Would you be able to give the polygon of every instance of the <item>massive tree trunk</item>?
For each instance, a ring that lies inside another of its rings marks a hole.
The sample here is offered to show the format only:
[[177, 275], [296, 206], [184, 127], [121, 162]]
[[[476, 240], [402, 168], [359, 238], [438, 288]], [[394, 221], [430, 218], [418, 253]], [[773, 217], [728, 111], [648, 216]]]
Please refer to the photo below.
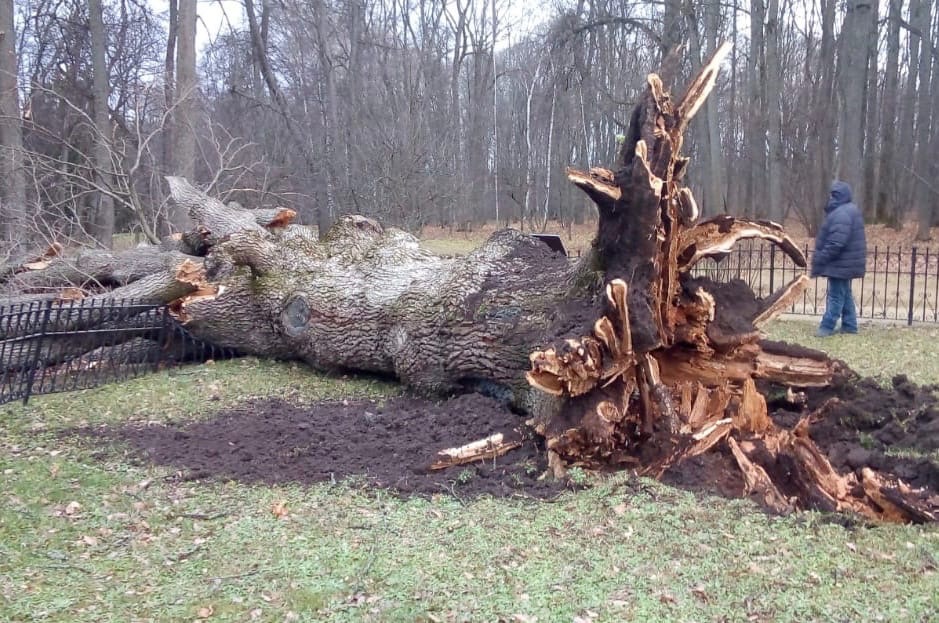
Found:
[[[934, 511], [918, 494], [887, 476], [865, 472], [863, 481], [836, 473], [808, 436], [808, 418], [790, 431], [777, 427], [768, 416], [765, 400], [755, 387], [759, 379], [796, 388], [827, 385], [842, 369], [820, 352], [764, 341], [759, 329], [801, 295], [809, 279], [801, 274], [765, 300], [757, 299], [743, 281], [720, 284], [689, 274], [702, 258], [725, 253], [741, 238], [761, 238], [776, 244], [801, 267], [806, 260], [778, 224], [720, 216], [699, 222], [695, 200], [682, 181], [689, 161], [681, 155], [683, 133], [714, 85], [718, 65], [730, 46], [722, 46], [679, 100], [673, 101], [656, 75], [650, 75], [623, 142], [616, 169], [568, 170], [568, 178], [596, 203], [601, 221], [591, 250], [576, 264], [516, 230], [499, 231], [468, 257], [445, 260], [422, 249], [415, 237], [359, 216], [345, 216], [320, 241], [310, 229], [289, 224], [290, 211], [249, 212], [225, 206], [178, 178], [168, 179], [174, 201], [200, 224], [197, 235], [168, 242], [190, 249], [191, 256], [174, 255], [160, 272], [116, 288], [119, 296], [152, 278], [150, 298], [166, 301], [191, 332], [215, 345], [263, 356], [303, 360], [318, 369], [367, 371], [393, 375], [416, 391], [437, 394], [473, 389], [497, 396], [530, 414], [527, 424], [546, 441], [550, 470], [559, 475], [572, 465], [601, 469], [627, 467], [657, 477], [677, 463], [721, 445], [736, 460], [751, 490], [777, 513], [806, 508], [857, 512], [876, 519], [933, 521]], [[446, 451], [440, 467], [490, 455], [513, 445], [497, 435]], [[64, 259], [56, 248], [44, 256], [3, 271], [10, 279], [36, 279]]]

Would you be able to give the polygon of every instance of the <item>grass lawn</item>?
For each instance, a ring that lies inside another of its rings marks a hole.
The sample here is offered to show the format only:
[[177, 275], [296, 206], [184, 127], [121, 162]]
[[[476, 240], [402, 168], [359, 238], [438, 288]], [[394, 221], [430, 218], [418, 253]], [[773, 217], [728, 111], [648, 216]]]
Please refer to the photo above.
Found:
[[[898, 526], [845, 528], [814, 512], [787, 518], [768, 517], [746, 501], [705, 498], [621, 474], [587, 490], [546, 501], [519, 499], [402, 499], [352, 483], [271, 487], [229, 482], [180, 482], [165, 468], [143, 466], [62, 432], [73, 427], [131, 420], [161, 422], [203, 418], [252, 396], [280, 396], [299, 403], [326, 397], [383, 396], [398, 388], [372, 380], [325, 378], [298, 366], [243, 360], [191, 367], [84, 392], [34, 398], [26, 409], [17, 404], [0, 407], [0, 621], [535, 621], [544, 622], [695, 621], [939, 621], [939, 529]], [[782, 322], [773, 329], [773, 336], [825, 348], [866, 374], [906, 373], [919, 382], [939, 382], [939, 366], [931, 351], [939, 330], [866, 327], [863, 336], [815, 340], [812, 322]]]

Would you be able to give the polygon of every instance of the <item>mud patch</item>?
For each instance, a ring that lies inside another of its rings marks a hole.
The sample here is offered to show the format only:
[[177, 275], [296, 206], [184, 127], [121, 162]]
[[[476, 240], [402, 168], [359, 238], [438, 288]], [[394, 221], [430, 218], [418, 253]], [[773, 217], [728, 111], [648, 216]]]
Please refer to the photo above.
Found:
[[311, 406], [295, 406], [280, 400], [254, 400], [204, 421], [173, 425], [129, 425], [119, 429], [85, 430], [82, 434], [124, 443], [137, 460], [173, 468], [186, 480], [215, 479], [267, 484], [337, 482], [349, 478], [406, 495], [428, 496], [445, 492], [459, 497], [524, 495], [538, 498], [553, 497], [570, 486], [564, 482], [537, 479], [546, 470], [545, 453], [536, 440], [527, 437], [523, 446], [493, 460], [436, 471], [428, 470], [437, 451], [479, 439], [493, 433], [524, 429], [524, 419], [503, 407], [500, 403], [479, 394], [466, 394], [440, 403], [404, 396], [380, 402], [360, 401], [321, 402]]

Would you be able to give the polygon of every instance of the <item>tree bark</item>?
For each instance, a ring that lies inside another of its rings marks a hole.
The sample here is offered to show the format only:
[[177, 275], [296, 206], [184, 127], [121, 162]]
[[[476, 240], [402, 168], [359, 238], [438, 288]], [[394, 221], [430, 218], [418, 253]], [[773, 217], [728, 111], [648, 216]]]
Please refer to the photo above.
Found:
[[[176, 80], [174, 90], [176, 99], [172, 125], [173, 151], [173, 174], [192, 180], [195, 176], [196, 144], [195, 139], [198, 93], [195, 52], [196, 12], [196, 0], [178, 0], [176, 28]], [[192, 223], [185, 211], [171, 207], [169, 214], [170, 225], [175, 232], [183, 232], [191, 228]]]
[[0, 243], [9, 248], [15, 247], [17, 242], [21, 240], [25, 228], [26, 192], [25, 173], [22, 162], [23, 152], [21, 116], [17, 87], [18, 65], [15, 51], [14, 16], [14, 0], [0, 0], [0, 191]]
[[768, 194], [769, 218], [780, 222], [784, 220], [782, 196], [783, 157], [781, 144], [782, 124], [781, 98], [782, 82], [782, 69], [779, 51], [780, 45], [780, 10], [778, 0], [769, 0], [767, 8], [767, 17], [765, 31], [766, 98], [765, 107], [768, 116], [767, 123], [768, 173]]
[[[165, 112], [169, 112], [175, 105], [175, 88], [176, 76], [175, 63], [178, 29], [178, 0], [168, 0], [168, 23], [167, 42], [164, 60], [164, 81], [163, 88]], [[167, 123], [163, 129], [161, 163], [164, 174], [172, 174], [174, 165], [173, 156], [174, 145], [173, 136], [173, 123]]]
[[897, 177], [899, 173], [896, 166], [897, 152], [897, 126], [902, 120], [898, 109], [900, 26], [902, 0], [890, 0], [887, 21], [888, 29], [885, 74], [885, 83], [881, 105], [881, 153], [879, 159], [879, 180], [876, 197], [875, 220], [899, 227], [901, 220], [899, 210]]
[[[934, 157], [929, 151], [931, 144], [932, 82], [930, 72], [932, 64], [932, 44], [930, 34], [932, 22], [932, 0], [920, 0], [917, 13], [911, 15], [911, 25], [922, 33], [919, 38], [918, 81], [916, 92], [916, 142], [913, 154], [912, 171], [914, 175], [913, 188], [913, 205], [917, 208], [918, 224], [916, 239], [920, 241], [929, 240], [934, 211], [935, 191], [929, 182], [930, 161]], [[911, 75], [915, 71], [911, 61]]]
[[[107, 36], [104, 26], [101, 0], [89, 0], [88, 6], [92, 56], [94, 121], [95, 128], [92, 155], [95, 181], [103, 188], [110, 191], [112, 166], [111, 159], [111, 128], [109, 102], [110, 92], [108, 67], [106, 55], [107, 49]], [[93, 236], [103, 247], [110, 249], [113, 245], [113, 238], [115, 222], [114, 201], [107, 191], [96, 192], [95, 203], [94, 220], [91, 227]]]
[[747, 114], [746, 146], [747, 150], [747, 184], [746, 203], [758, 217], [767, 217], [766, 188], [767, 172], [765, 116], [763, 116], [765, 95], [764, 25], [765, 7], [763, 0], [750, 0], [750, 46], [748, 64], [748, 88], [750, 95], [750, 103]]
[[863, 111], [867, 64], [868, 38], [870, 32], [871, 6], [868, 0], [853, 0], [847, 4], [841, 36], [839, 60], [839, 91], [841, 96], [840, 153], [838, 172], [838, 177], [847, 182], [860, 193], [863, 188], [862, 183], [863, 168], [862, 148], [864, 132], [864, 120]]

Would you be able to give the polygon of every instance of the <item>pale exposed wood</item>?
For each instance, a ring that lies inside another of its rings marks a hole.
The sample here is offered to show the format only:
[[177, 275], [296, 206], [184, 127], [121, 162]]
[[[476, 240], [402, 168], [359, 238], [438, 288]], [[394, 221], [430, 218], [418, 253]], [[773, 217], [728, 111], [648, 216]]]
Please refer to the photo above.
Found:
[[[597, 170], [593, 169], [587, 172], [568, 167], [566, 170], [566, 174], [569, 180], [583, 190], [596, 201], [615, 201], [621, 198], [621, 190], [613, 182], [612, 177], [597, 173]], [[600, 170], [608, 173], [606, 170]]]
[[786, 311], [803, 293], [808, 286], [810, 280], [808, 276], [803, 274], [798, 276], [792, 280], [781, 290], [774, 295], [767, 303], [766, 308], [752, 320], [753, 326], [758, 328], [764, 325]]
[[744, 477], [748, 492], [754, 492], [759, 495], [764, 506], [780, 514], [788, 514], [795, 510], [791, 502], [784, 497], [762, 467], [752, 462], [741, 449], [734, 437], [728, 437], [727, 442]]
[[720, 69], [720, 65], [732, 48], [732, 44], [724, 41], [698, 73], [689, 86], [677, 107], [676, 116], [680, 121], [680, 125], [676, 128], [675, 133], [683, 133], [685, 128], [703, 104], [713, 89]]
[[742, 433], [759, 435], [764, 433], [773, 426], [768, 414], [765, 398], [757, 391], [753, 378], [748, 378], [743, 383], [742, 389], [733, 418], [734, 429]]
[[900, 485], [891, 487], [882, 481], [882, 477], [869, 468], [861, 468], [861, 481], [864, 491], [880, 508], [888, 520], [900, 523], [914, 522], [919, 523], [930, 523], [939, 521], [935, 511], [924, 504], [916, 502], [908, 487], [904, 490]]
[[521, 447], [521, 439], [507, 439], [503, 433], [495, 433], [484, 438], [458, 447], [445, 449], [438, 452], [436, 461], [429, 468], [433, 470], [439, 470], [454, 466], [495, 458], [503, 455], [516, 448]]
[[746, 239], [761, 239], [769, 241], [780, 247], [793, 261], [797, 266], [806, 267], [806, 260], [802, 252], [791, 238], [786, 234], [781, 225], [770, 221], [753, 221], [725, 215], [720, 215], [704, 221], [682, 232], [679, 243], [680, 253], [680, 269], [688, 270], [701, 260], [707, 257], [729, 253], [737, 242]]

